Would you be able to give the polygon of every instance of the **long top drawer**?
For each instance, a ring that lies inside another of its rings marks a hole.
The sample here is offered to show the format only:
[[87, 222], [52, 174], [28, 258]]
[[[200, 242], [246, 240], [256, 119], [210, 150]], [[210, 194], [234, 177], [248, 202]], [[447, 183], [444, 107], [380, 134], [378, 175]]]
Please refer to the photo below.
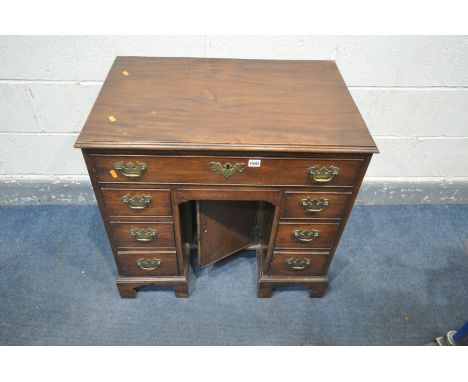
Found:
[[99, 182], [166, 183], [242, 184], [255, 185], [298, 185], [353, 186], [365, 159], [355, 158], [346, 159], [340, 158], [271, 158], [192, 156], [125, 156], [93, 155], [93, 161]]

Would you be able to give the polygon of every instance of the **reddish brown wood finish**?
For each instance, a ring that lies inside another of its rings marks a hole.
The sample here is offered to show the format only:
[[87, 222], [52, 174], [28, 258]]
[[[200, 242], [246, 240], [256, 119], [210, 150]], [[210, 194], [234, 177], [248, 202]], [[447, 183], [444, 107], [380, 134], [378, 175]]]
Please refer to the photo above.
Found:
[[377, 151], [373, 140], [334, 62], [329, 61], [240, 60], [224, 59], [117, 57], [94, 106], [76, 143], [77, 148], [142, 148], [154, 150], [168, 149], [185, 150], [195, 149], [212, 150], [268, 151], [291, 152], [303, 151], [372, 153]]
[[188, 266], [189, 246], [186, 244], [183, 248], [183, 256], [185, 260], [183, 264], [183, 268], [178, 272], [183, 275], [167, 277], [169, 276], [142, 276], [138, 277], [118, 276], [116, 282], [121, 298], [136, 298], [136, 293], [138, 288], [150, 285], [160, 285], [173, 287], [175, 292], [176, 297], [183, 298], [188, 297], [189, 270]]
[[[111, 221], [111, 227], [114, 240], [118, 248], [123, 248], [127, 247], [130, 248], [134, 247], [145, 248], [170, 248], [175, 249], [175, 245], [173, 229], [173, 222], [163, 222], [141, 223], [131, 222], [133, 223], [125, 222], [117, 222]], [[153, 229], [157, 231], [156, 236], [151, 241], [145, 242], [138, 241], [131, 235], [130, 230], [133, 228], [148, 230], [149, 229]]]
[[[258, 275], [258, 297], [270, 297], [275, 286], [294, 284], [309, 287], [309, 297], [322, 297], [328, 284], [327, 272], [372, 155], [377, 149], [334, 63], [329, 61], [292, 61], [117, 57], [75, 146], [82, 149], [116, 262], [119, 275], [117, 285], [122, 298], [134, 298], [139, 287], [155, 284], [174, 287], [177, 297], [188, 297], [189, 245], [197, 228], [194, 217], [194, 200], [202, 204], [198, 229], [209, 221], [215, 236], [202, 238], [200, 259], [203, 266], [253, 242], [257, 243]], [[147, 169], [139, 177], [129, 178], [113, 166], [119, 161], [145, 162]], [[313, 180], [307, 171], [314, 166], [340, 169], [330, 182], [322, 183]], [[147, 244], [135, 241], [129, 233], [131, 227], [156, 229], [160, 234]], [[146, 209], [132, 210], [121, 201], [124, 195], [151, 196], [151, 202]], [[212, 170], [212, 163], [245, 163], [242, 171], [226, 177]], [[320, 212], [307, 212], [299, 203], [306, 197], [327, 199], [328, 205]], [[319, 229], [319, 237], [308, 243], [297, 242], [292, 233], [295, 229]], [[289, 258], [310, 259], [305, 269], [293, 270], [287, 263]], [[138, 260], [161, 259], [161, 264], [153, 270], [144, 270]], [[249, 167], [249, 159], [261, 160], [260, 167]], [[242, 205], [259, 207], [242, 212]], [[233, 212], [228, 205], [240, 207]]]
[[[108, 215], [115, 218], [146, 216], [162, 217], [165, 216], [172, 216], [170, 201], [170, 190], [160, 190], [134, 189], [116, 189], [102, 188], [103, 199], [105, 203]], [[132, 209], [122, 201], [122, 198], [127, 195], [131, 197], [138, 196], [148, 196], [152, 199], [147, 208], [142, 209]]]
[[[352, 186], [356, 180], [357, 175], [364, 162], [362, 159], [343, 159], [339, 158], [325, 159], [307, 158], [309, 159], [251, 157], [209, 157], [173, 156], [151, 156], [94, 156], [94, 162], [99, 182], [147, 182], [163, 184], [167, 183], [214, 184], [229, 185], [233, 184], [246, 185], [291, 185], [312, 186], [321, 185], [308, 176], [308, 169], [314, 166], [325, 167], [333, 166], [339, 168], [339, 173], [329, 182], [323, 184], [327, 186]], [[111, 176], [115, 163], [119, 161], [137, 163], [135, 162], [145, 163], [148, 168], [139, 178], [129, 178], [114, 171], [118, 177]], [[242, 173], [237, 173], [227, 178], [211, 169], [211, 162], [218, 162], [222, 164], [230, 163], [234, 165], [243, 162], [244, 166]], [[261, 167], [248, 167], [249, 159], [261, 159]]]
[[[349, 205], [352, 194], [351, 192], [342, 193], [324, 192], [304, 192], [286, 191], [284, 205], [281, 217], [284, 219], [324, 219], [328, 218], [335, 219], [340, 219], [344, 212], [345, 208]], [[302, 206], [301, 201], [305, 199], [314, 200], [326, 200], [327, 204], [322, 211], [316, 212], [309, 212]]]
[[[170, 252], [154, 251], [119, 251], [117, 258], [120, 265], [123, 271], [124, 275], [129, 276], [178, 276], [178, 271], [176, 255], [175, 251]], [[137, 262], [142, 259], [156, 259], [160, 260], [160, 265], [154, 270], [141, 268]]]
[[[339, 228], [340, 224], [335, 222], [325, 223], [309, 222], [311, 223], [292, 223], [281, 221], [279, 227], [276, 243], [276, 248], [295, 248], [299, 249], [320, 248], [331, 248]], [[305, 242], [300, 241], [294, 237], [294, 230], [304, 231], [305, 230], [318, 230], [319, 232], [318, 236], [311, 241]]]
[[257, 202], [235, 201], [197, 201], [198, 255], [200, 266], [204, 267], [243, 249], [256, 242], [254, 235], [253, 228], [256, 223], [257, 211], [258, 207]]
[[[270, 271], [270, 275], [275, 276], [290, 276], [294, 277], [299, 276], [315, 276], [324, 274], [323, 270], [328, 258], [328, 253], [316, 253], [292, 252], [281, 252], [279, 251], [274, 253]], [[295, 269], [288, 265], [288, 259], [306, 259], [310, 261], [310, 264], [306, 265], [304, 269]]]
[[275, 205], [279, 205], [281, 198], [281, 193], [280, 189], [271, 189], [239, 187], [235, 189], [214, 187], [210, 188], [203, 187], [197, 188], [187, 187], [185, 188], [177, 187], [176, 192], [176, 196], [178, 203], [186, 202], [192, 200], [216, 200], [220, 201], [224, 200], [229, 201], [265, 201]]

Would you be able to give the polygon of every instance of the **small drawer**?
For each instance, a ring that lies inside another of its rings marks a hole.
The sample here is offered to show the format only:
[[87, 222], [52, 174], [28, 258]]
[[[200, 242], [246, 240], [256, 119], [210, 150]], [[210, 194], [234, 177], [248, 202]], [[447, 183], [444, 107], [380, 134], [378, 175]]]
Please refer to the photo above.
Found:
[[173, 229], [173, 222], [143, 223], [115, 222], [111, 222], [111, 226], [113, 239], [117, 247], [139, 247], [170, 248], [175, 248], [174, 234]]
[[324, 268], [329, 255], [321, 253], [304, 253], [281, 251], [275, 251], [273, 257], [271, 265], [270, 274], [274, 276], [312, 276], [324, 274]]
[[102, 194], [109, 216], [171, 216], [170, 191], [168, 190], [131, 189], [114, 189], [102, 188]]
[[93, 159], [96, 172], [99, 182], [130, 182], [194, 184], [221, 184], [276, 185], [341, 186], [352, 186], [356, 181], [365, 159], [355, 158], [289, 158], [255, 157], [167, 156], [119, 156], [93, 155]]
[[176, 253], [175, 251], [118, 251], [117, 259], [123, 272], [123, 276], [177, 276], [178, 272]]
[[276, 242], [276, 248], [301, 248], [305, 249], [310, 248], [331, 248], [340, 225], [337, 223], [290, 223], [280, 222]]
[[352, 193], [336, 193], [314, 192], [301, 192], [287, 191], [285, 194], [285, 199], [282, 214], [282, 218], [297, 219], [330, 218], [338, 219], [342, 218], [345, 210], [349, 205], [351, 199]]

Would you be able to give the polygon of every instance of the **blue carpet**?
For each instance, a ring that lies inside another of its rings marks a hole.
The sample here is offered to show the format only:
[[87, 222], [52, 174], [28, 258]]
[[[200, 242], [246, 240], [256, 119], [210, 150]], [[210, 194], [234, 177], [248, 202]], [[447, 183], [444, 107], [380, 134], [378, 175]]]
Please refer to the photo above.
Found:
[[422, 345], [452, 329], [456, 329], [468, 319], [468, 258], [464, 250], [464, 240], [468, 238], [468, 206], [358, 206], [354, 209], [330, 270], [331, 285], [323, 299], [309, 299], [306, 290], [298, 287], [283, 287], [269, 299], [256, 299], [256, 261], [253, 252], [246, 252], [203, 270], [196, 268], [191, 281], [191, 298], [176, 300], [172, 289], [149, 287], [140, 291], [136, 300], [121, 300], [114, 283], [116, 271], [97, 206], [7, 206], [0, 209], [0, 345]]

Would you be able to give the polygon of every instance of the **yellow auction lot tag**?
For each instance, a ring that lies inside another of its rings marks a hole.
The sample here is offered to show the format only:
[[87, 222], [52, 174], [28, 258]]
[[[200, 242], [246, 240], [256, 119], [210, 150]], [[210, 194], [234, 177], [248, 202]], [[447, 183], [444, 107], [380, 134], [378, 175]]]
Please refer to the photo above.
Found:
[[116, 172], [114, 172], [116, 171], [112, 169], [111, 171], [110, 169], [110, 173], [113, 178], [118, 178], [118, 176]]

